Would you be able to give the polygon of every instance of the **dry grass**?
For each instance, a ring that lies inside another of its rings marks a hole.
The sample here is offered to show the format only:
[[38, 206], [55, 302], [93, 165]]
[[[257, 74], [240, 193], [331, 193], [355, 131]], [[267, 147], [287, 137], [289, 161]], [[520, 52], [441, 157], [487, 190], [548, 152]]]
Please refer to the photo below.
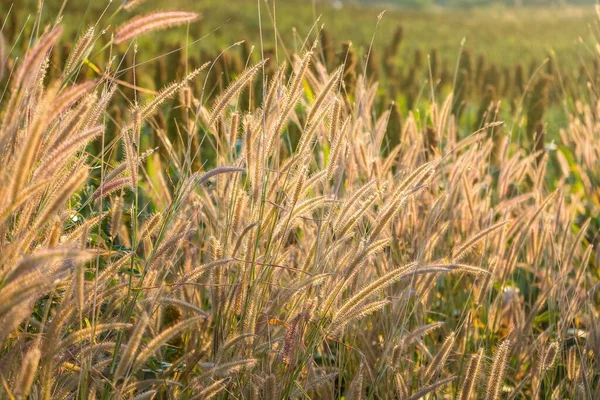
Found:
[[[249, 67], [211, 102], [191, 83], [209, 74], [213, 67], [194, 70], [183, 82], [171, 84], [143, 106], [133, 60], [132, 82], [120, 83], [124, 71], [112, 56], [93, 81], [79, 73], [100, 34], [90, 29], [75, 45], [65, 74], [48, 78], [49, 56], [61, 35], [60, 24], [40, 35], [6, 82], [8, 97], [2, 101], [0, 141], [0, 391], [6, 398], [355, 398], [573, 398], [600, 398], [597, 254], [595, 224], [581, 219], [585, 210], [597, 211], [600, 106], [580, 102], [560, 140], [566, 151], [555, 157], [540, 146], [531, 154], [511, 140], [511, 133], [490, 115], [484, 128], [465, 136], [451, 111], [453, 95], [406, 118], [401, 131], [388, 128], [390, 112], [376, 113], [377, 86], [358, 75], [350, 93], [339, 68], [329, 74], [312, 49], [295, 58], [290, 74], [285, 66], [267, 77], [265, 61]], [[173, 129], [163, 120], [172, 107], [179, 116]], [[250, 84], [255, 78], [267, 83], [257, 97]], [[115, 43], [128, 39], [127, 26], [118, 31]], [[548, 171], [551, 161], [560, 163], [556, 175]], [[574, 186], [570, 169], [575, 169], [581, 183]], [[156, 137], [158, 148], [147, 145]]]

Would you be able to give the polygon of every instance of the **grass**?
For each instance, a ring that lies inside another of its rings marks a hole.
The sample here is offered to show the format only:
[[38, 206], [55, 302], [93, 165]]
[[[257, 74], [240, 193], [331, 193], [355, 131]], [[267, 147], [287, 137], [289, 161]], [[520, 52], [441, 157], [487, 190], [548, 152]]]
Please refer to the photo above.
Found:
[[[108, 36], [140, 10], [107, 15], [93, 31], [76, 39], [69, 19], [55, 26], [34, 28], [8, 53], [0, 112], [0, 391], [5, 398], [243, 398], [406, 399], [429, 398], [599, 398], [598, 231], [600, 214], [597, 87], [593, 73], [565, 84], [559, 58], [523, 82], [513, 78], [498, 82], [494, 73], [479, 83], [464, 54], [450, 83], [437, 75], [410, 104], [414, 83], [382, 64], [383, 89], [361, 74], [360, 62], [350, 50], [341, 67], [310, 37], [303, 51], [290, 52], [287, 66], [250, 55], [240, 67], [234, 57], [204, 58], [185, 52], [168, 53], [132, 38], [116, 46]], [[164, 33], [136, 24], [150, 39]], [[553, 106], [563, 112], [550, 133]], [[152, 17], [175, 25], [172, 14]], [[402, 107], [388, 106], [391, 99], [402, 101]], [[170, 28], [173, 37], [187, 28]]]
[[[405, 38], [403, 50], [411, 55], [417, 48], [426, 53], [436, 48], [443, 58], [454, 65], [462, 38], [475, 55], [483, 54], [490, 62], [503, 66], [523, 62], [528, 64], [533, 58], [540, 62], [551, 52], [556, 53], [566, 64], [588, 55], [586, 48], [579, 43], [580, 36], [586, 44], [595, 43], [590, 25], [595, 23], [593, 7], [539, 8], [509, 9], [497, 8], [417, 11], [396, 9], [392, 6], [371, 6], [348, 4], [340, 10], [333, 8], [326, 2], [307, 2], [300, 7], [296, 1], [283, 0], [276, 3], [275, 13], [270, 6], [262, 9], [262, 25], [265, 30], [264, 40], [267, 46], [273, 45], [272, 16], [276, 14], [278, 31], [290, 53], [297, 52], [305, 38], [314, 27], [316, 19], [320, 17], [317, 27], [323, 23], [339, 40], [351, 40], [359, 47], [367, 46], [374, 32], [378, 14], [387, 10], [375, 36], [375, 49], [384, 49], [399, 24], [404, 27]], [[160, 0], [148, 0], [139, 8], [143, 11], [158, 9], [188, 10], [201, 13], [204, 19], [192, 31], [195, 38], [214, 32], [210, 38], [194, 46], [193, 51], [205, 50], [217, 51], [243, 39], [258, 47], [259, 27], [256, 0], [242, 0], [230, 2], [203, 0], [190, 4], [186, 1], [175, 0], [166, 5]], [[81, 15], [96, 16], [106, 7], [105, 2], [86, 2], [78, 0], [68, 2], [64, 21], [68, 29], [82, 30], [86, 27]], [[142, 41], [148, 50], [159, 51], [162, 43], [173, 45], [181, 43], [184, 29], [161, 35], [159, 40]], [[53, 22], [63, 2], [44, 2], [43, 20]], [[38, 1], [26, 0], [14, 6], [24, 19], [25, 14], [35, 15]], [[116, 0], [108, 9], [107, 16], [116, 9], [120, 2]], [[124, 12], [115, 20], [123, 22], [129, 16]]]

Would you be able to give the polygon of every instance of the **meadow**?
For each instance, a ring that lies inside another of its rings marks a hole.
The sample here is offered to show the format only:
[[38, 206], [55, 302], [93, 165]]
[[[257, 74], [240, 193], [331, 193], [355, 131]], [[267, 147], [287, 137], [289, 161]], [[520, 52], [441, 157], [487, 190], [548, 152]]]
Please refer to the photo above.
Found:
[[592, 7], [494, 8], [411, 10], [344, 3], [342, 10], [322, 2], [262, 1], [143, 1], [26, 1], [3, 4], [0, 36], [0, 398], [15, 399], [595, 399], [600, 398], [600, 257], [600, 13]]

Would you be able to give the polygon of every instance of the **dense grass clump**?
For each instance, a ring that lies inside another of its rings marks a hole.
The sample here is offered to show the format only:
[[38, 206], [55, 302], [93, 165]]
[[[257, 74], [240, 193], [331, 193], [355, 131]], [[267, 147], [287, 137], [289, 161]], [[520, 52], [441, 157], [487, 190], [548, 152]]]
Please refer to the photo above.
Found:
[[[564, 109], [566, 120], [553, 140], [547, 134], [548, 97], [575, 94], [559, 90], [554, 69], [525, 81], [523, 68], [518, 66], [514, 85], [502, 86], [502, 73], [464, 52], [451, 90], [441, 91], [430, 85], [431, 100], [413, 100], [421, 108], [405, 111], [362, 72], [352, 45], [346, 42], [341, 57], [331, 52], [327, 30], [314, 33], [297, 52], [280, 63], [246, 47], [241, 64], [227, 55], [199, 60], [170, 54], [140, 63], [144, 49], [136, 39], [167, 27], [192, 24], [198, 14], [179, 11], [134, 15], [141, 0], [124, 3], [131, 20], [116, 26], [85, 28], [77, 38], [69, 37], [60, 23], [34, 30], [18, 58], [0, 39], [0, 79], [4, 91], [0, 111], [0, 391], [5, 398], [179, 398], [326, 399], [511, 398], [600, 398], [600, 340], [597, 249], [600, 205], [599, 107], [593, 84], [585, 85], [586, 97], [570, 97]], [[390, 72], [403, 36], [400, 29], [373, 69]], [[429, 56], [430, 78], [441, 82], [436, 56]], [[415, 89], [411, 78], [395, 89], [405, 94]], [[469, 107], [477, 110], [477, 121], [461, 117]], [[413, 54], [413, 65], [423, 65], [423, 55]]]

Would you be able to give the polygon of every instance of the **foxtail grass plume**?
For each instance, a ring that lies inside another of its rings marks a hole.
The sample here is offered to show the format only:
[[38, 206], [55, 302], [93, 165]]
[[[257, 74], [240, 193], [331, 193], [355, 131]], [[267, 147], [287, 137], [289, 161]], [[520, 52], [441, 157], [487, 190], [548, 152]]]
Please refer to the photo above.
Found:
[[157, 12], [135, 17], [119, 28], [115, 34], [114, 41], [117, 45], [135, 37], [154, 31], [160, 30], [196, 21], [200, 18], [199, 14], [191, 12], [179, 11], [164, 11], [162, 12]]

